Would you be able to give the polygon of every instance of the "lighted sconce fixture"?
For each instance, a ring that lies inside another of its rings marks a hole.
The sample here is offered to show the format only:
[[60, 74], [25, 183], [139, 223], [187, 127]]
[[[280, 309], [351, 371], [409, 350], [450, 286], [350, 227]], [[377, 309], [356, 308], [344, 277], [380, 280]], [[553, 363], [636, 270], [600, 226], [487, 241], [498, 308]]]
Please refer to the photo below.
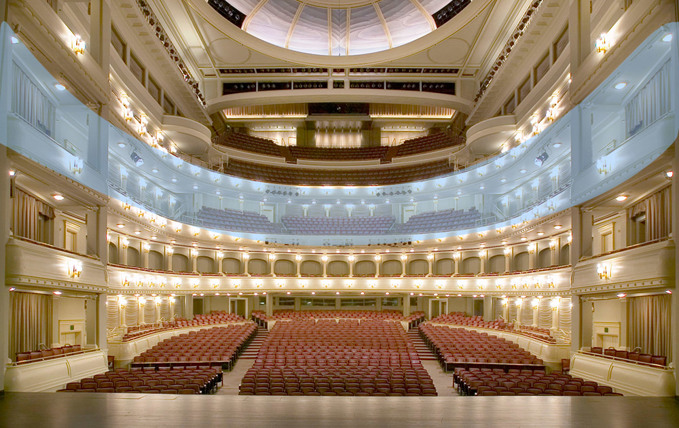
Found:
[[349, 261], [352, 262], [355, 260], [355, 256], [354, 255], [350, 255], [348, 258]]
[[299, 262], [300, 261], [302, 260], [302, 256], [298, 254], [296, 255], [295, 256], [295, 260]]
[[610, 48], [610, 40], [607, 34], [608, 33], [602, 33], [595, 43], [595, 52], [605, 54]]
[[611, 172], [611, 164], [609, 160], [604, 157], [600, 158], [596, 161], [597, 172], [600, 174], [605, 175]]
[[84, 40], [82, 39], [80, 35], [76, 34], [72, 37], [71, 44], [71, 48], [73, 52], [77, 55], [80, 54], [80, 55], [84, 54], [85, 49], [86, 45]]
[[517, 298], [515, 302], [515, 304], [518, 308], [519, 307], [522, 305], [523, 301], [523, 299], [521, 298]]
[[197, 288], [199, 284], [199, 283], [198, 279], [192, 279], [190, 280], [190, 284], [193, 288]]
[[327, 262], [328, 261], [328, 257], [327, 255], [323, 255], [321, 258], [321, 259], [323, 262]]
[[78, 174], [82, 173], [84, 163], [83, 159], [80, 158], [76, 156], [70, 160], [69, 165], [69, 170], [74, 174]]
[[629, 197], [626, 195], [622, 194], [616, 197], [616, 201], [620, 202], [624, 202]]
[[433, 260], [434, 256], [434, 254], [430, 253], [427, 255], [427, 259], [429, 260]]
[[599, 264], [597, 267], [597, 273], [600, 279], [605, 280], [611, 279], [612, 275], [612, 267], [608, 265], [604, 264]]
[[211, 237], [214, 241], [215, 240], [219, 239], [221, 235], [218, 233], [215, 232], [211, 233]]
[[121, 103], [123, 107], [123, 117], [126, 122], [127, 122], [131, 121], [134, 117], [133, 111], [132, 111], [131, 107], [131, 103], [130, 99], [126, 94], [122, 94], [121, 97]]
[[553, 309], [557, 309], [559, 304], [560, 298], [558, 297], [554, 297], [550, 302], [550, 307]]
[[533, 309], [534, 309], [538, 308], [539, 304], [539, 299], [535, 298], [533, 300], [532, 298], [531, 305]]
[[380, 254], [377, 254], [374, 256], [374, 260], [379, 261], [381, 260], [381, 256]]
[[505, 247], [507, 248], [504, 248], [504, 254], [506, 255], [510, 255], [512, 251], [513, 250], [509, 247]]
[[119, 297], [118, 295], [118, 303], [120, 307], [121, 308], [125, 308], [126, 306], [127, 301], [126, 300], [121, 294]]
[[141, 114], [140, 115], [140, 120], [138, 126], [137, 131], [140, 136], [143, 136], [148, 135], [147, 127], [148, 125], [148, 117], [143, 113]]
[[143, 249], [145, 252], [149, 252], [150, 250], [150, 244], [146, 243], [143, 244]]
[[400, 257], [400, 258], [402, 261], [406, 261], [408, 257], [406, 254], [402, 254]]
[[555, 240], [550, 240], [550, 241], [549, 245], [550, 249], [554, 250], [557, 246], [557, 241]]
[[123, 248], [127, 248], [129, 244], [129, 240], [127, 238], [123, 238], [122, 243]]
[[619, 298], [625, 298], [627, 296], [626, 293], [618, 293], [617, 296]]
[[242, 255], [243, 259], [247, 260], [248, 258], [249, 260], [250, 255], [249, 257], [249, 253], [245, 252]]
[[213, 279], [215, 280], [211, 280], [211, 284], [212, 288], [216, 289], [220, 287], [220, 285], [219, 280]]
[[221, 252], [217, 252], [216, 254], [218, 259], [222, 259], [224, 257], [224, 253], [220, 251]]

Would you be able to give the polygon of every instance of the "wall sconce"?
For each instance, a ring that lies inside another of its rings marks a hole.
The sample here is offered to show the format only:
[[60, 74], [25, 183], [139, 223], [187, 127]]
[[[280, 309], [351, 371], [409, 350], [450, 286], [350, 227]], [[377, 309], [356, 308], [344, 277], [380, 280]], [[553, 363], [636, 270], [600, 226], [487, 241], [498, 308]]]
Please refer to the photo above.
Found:
[[612, 275], [612, 267], [608, 265], [604, 264], [600, 264], [598, 265], [597, 266], [597, 273], [600, 279], [604, 280], [608, 280], [611, 279]]
[[245, 260], [249, 259], [250, 255], [249, 257], [249, 253], [245, 252], [243, 253], [242, 254], [242, 258]]
[[599, 38], [595, 41], [595, 52], [605, 54], [610, 48], [611, 47], [609, 38], [607, 34], [608, 33], [602, 33]]
[[556, 298], [551, 299], [550, 303], [550, 307], [554, 310], [556, 310], [558, 307], [560, 299], [559, 297], [554, 297]]
[[173, 247], [168, 247], [166, 248], [166, 252], [168, 255], [172, 255], [174, 250], [173, 251]]
[[218, 259], [223, 259], [224, 255], [224, 253], [220, 251], [221, 252], [217, 252], [216, 255]]
[[528, 250], [529, 254], [534, 254], [536, 252], [537, 244], [535, 243], [528, 245]]
[[553, 250], [557, 247], [557, 241], [555, 240], [550, 240], [549, 245], [550, 249]]
[[611, 163], [606, 157], [602, 157], [602, 158], [597, 159], [596, 164], [597, 172], [602, 175], [605, 175], [611, 172], [612, 168]]
[[158, 295], [154, 300], [157, 306], [158, 304], [158, 307], [161, 303], [161, 299]]
[[141, 296], [137, 298], [138, 300], [139, 305], [143, 307], [144, 305], [145, 307], [146, 299], [143, 297]]
[[129, 240], [127, 238], [123, 238], [122, 243], [123, 248], [127, 248], [129, 244]]
[[327, 262], [328, 261], [328, 257], [327, 255], [323, 255], [321, 258], [321, 259], [323, 262]]
[[377, 281], [373, 280], [372, 280], [370, 281], [369, 282], [369, 287], [375, 289], [377, 285]]
[[299, 262], [302, 260], [302, 256], [298, 254], [296, 256], [295, 254], [295, 259], [298, 263]]
[[127, 303], [126, 299], [122, 296], [118, 296], [118, 304], [121, 309], [123, 309], [125, 308]]
[[460, 253], [456, 252], [453, 254], [453, 258], [455, 261], [459, 261], [460, 259]]
[[181, 286], [181, 281], [179, 280], [174, 280], [173, 285], [176, 288], [180, 288]]
[[283, 280], [278, 280], [277, 279], [276, 284], [279, 288], [281, 288], [285, 287], [285, 281]]
[[537, 309], [539, 306], [539, 299], [535, 298], [531, 300], [531, 306], [533, 309]]
[[74, 278], [80, 277], [80, 276], [82, 272], [82, 263], [78, 261], [71, 261], [68, 265], [68, 273], [69, 277]]
[[391, 284], [393, 288], [398, 288], [400, 285], [400, 281], [392, 281]]
[[199, 283], [198, 279], [192, 279], [190, 280], [190, 284], [193, 288], [197, 288], [199, 284]]
[[380, 254], [376, 254], [374, 257], [375, 262], [376, 261], [380, 261], [381, 260], [381, 256]]
[[352, 288], [354, 286], [355, 282], [351, 280], [347, 280], [346, 282], [345, 280], [345, 284], [347, 288]]
[[143, 250], [148, 253], [150, 250], [150, 244], [146, 243], [144, 243], [143, 246]]
[[329, 288], [330, 286], [330, 281], [326, 280], [322, 281], [322, 286], [325, 288]]
[[142, 288], [143, 287], [144, 283], [141, 279], [138, 279], [136, 282], [136, 286], [139, 288]]
[[84, 40], [82, 39], [80, 35], [76, 34], [72, 37], [71, 44], [71, 48], [73, 52], [77, 55], [83, 55], [85, 50], [86, 45]]
[[349, 261], [352, 262], [355, 260], [355, 256], [353, 255], [349, 255], [348, 258]]
[[507, 256], [511, 255], [512, 251], [513, 250], [509, 247], [505, 247], [503, 251], [504, 251], [504, 255]]
[[308, 281], [306, 280], [301, 280], [303, 281], [299, 281], [299, 284], [301, 288], [306, 288], [308, 285]]
[[211, 285], [213, 289], [216, 289], [220, 287], [219, 280], [214, 279], [212, 280], [211, 281]]
[[443, 289], [445, 285], [445, 282], [440, 280], [441, 281], [436, 281], [436, 285], [438, 289]]
[[422, 287], [423, 285], [423, 281], [421, 280], [416, 280], [415, 283], [415, 287], [418, 289]]
[[231, 285], [233, 285], [233, 288], [237, 288], [240, 287], [240, 280], [236, 279], [235, 278], [232, 282], [231, 280]]
[[211, 235], [211, 237], [214, 241], [215, 240], [219, 239], [221, 235], [218, 233], [214, 233], [214, 231]]
[[137, 131], [140, 136], [143, 136], [148, 135], [147, 127], [148, 125], [148, 117], [143, 113], [141, 113], [140, 116], [139, 125], [138, 123]]
[[434, 258], [434, 254], [430, 253], [428, 254], [427, 255], [427, 259], [429, 260], [433, 260]]
[[191, 249], [190, 251], [190, 255], [193, 257], [197, 257], [198, 253], [199, 252], [195, 249]]
[[400, 257], [400, 258], [402, 261], [406, 261], [408, 257], [406, 254], [402, 254]]
[[268, 255], [268, 259], [271, 261], [275, 260], [277, 255], [272, 253]]
[[487, 253], [487, 251], [486, 250], [482, 250], [478, 252], [478, 256], [483, 259], [484, 258], [486, 257]]
[[501, 300], [501, 305], [504, 307], [506, 307], [508, 303], [508, 300], [505, 298]]
[[127, 277], [124, 277], [122, 281], [121, 282], [122, 287], [128, 287], [129, 285], [129, 281]]
[[84, 163], [83, 159], [80, 158], [76, 156], [69, 162], [69, 170], [74, 174], [78, 174], [82, 173]]
[[523, 299], [521, 298], [517, 298], [515, 302], [515, 305], [518, 307], [522, 306], [523, 302]]

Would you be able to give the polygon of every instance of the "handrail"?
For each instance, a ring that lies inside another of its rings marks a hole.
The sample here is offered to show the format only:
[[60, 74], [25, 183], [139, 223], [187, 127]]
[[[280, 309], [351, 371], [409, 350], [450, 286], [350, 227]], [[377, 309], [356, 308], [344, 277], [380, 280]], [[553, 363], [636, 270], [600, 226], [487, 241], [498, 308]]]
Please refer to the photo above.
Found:
[[645, 362], [641, 362], [636, 360], [632, 360], [624, 358], [609, 355], [594, 353], [587, 351], [582, 350], [578, 350], [577, 353], [585, 355], [592, 356], [599, 358], [603, 358], [617, 361], [627, 363], [633, 364], [641, 366], [646, 366], [664, 370], [674, 370], [674, 367], [669, 365], [665, 366], [657, 364]]
[[99, 351], [101, 349], [97, 346], [93, 344], [93, 347], [85, 348], [81, 348], [81, 350], [77, 351], [44, 357], [36, 358], [25, 360], [18, 362], [16, 361], [9, 362], [5, 365], [9, 367], [20, 366], [24, 366], [28, 364], [50, 360], [58, 359], [64, 357], [66, 357]]

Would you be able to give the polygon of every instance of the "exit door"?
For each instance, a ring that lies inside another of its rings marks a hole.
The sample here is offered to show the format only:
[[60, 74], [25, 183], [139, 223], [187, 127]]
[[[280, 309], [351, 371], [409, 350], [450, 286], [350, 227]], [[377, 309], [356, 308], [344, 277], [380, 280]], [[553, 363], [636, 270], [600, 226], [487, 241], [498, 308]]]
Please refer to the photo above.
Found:
[[247, 300], [245, 299], [236, 298], [230, 300], [230, 312], [238, 315], [242, 317], [247, 319]]

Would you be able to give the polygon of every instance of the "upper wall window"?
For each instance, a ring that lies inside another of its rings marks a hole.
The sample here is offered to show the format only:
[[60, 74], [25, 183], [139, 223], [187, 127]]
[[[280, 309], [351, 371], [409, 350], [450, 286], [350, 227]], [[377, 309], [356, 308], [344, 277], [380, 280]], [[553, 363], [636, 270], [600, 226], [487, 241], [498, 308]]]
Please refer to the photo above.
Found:
[[559, 37], [554, 44], [554, 50], [555, 60], [560, 57], [561, 54], [565, 49], [569, 42], [568, 26], [566, 26], [562, 33]]
[[518, 102], [521, 103], [526, 97], [531, 90], [531, 83], [529, 78], [527, 78], [521, 85], [519, 88], [519, 98]]
[[174, 113], [174, 109], [175, 107], [171, 100], [166, 96], [164, 96], [163, 99], [163, 104], [162, 106], [165, 113], [169, 115], [173, 115]]
[[135, 77], [144, 85], [144, 75], [145, 70], [140, 61], [136, 58], [134, 54], [130, 54], [130, 69]]
[[125, 56], [126, 44], [113, 26], [111, 32], [111, 42], [114, 49], [125, 62]]
[[161, 91], [160, 87], [151, 76], [149, 76], [148, 83], [148, 90], [149, 92], [156, 101], [160, 104], [161, 104]]
[[504, 108], [505, 114], [509, 115], [514, 113], [516, 106], [516, 99], [514, 95], [512, 95], [509, 100], [505, 103]]
[[549, 55], [547, 53], [538, 64], [535, 68], [535, 83], [539, 82], [544, 76], [546, 74], [550, 67]]

